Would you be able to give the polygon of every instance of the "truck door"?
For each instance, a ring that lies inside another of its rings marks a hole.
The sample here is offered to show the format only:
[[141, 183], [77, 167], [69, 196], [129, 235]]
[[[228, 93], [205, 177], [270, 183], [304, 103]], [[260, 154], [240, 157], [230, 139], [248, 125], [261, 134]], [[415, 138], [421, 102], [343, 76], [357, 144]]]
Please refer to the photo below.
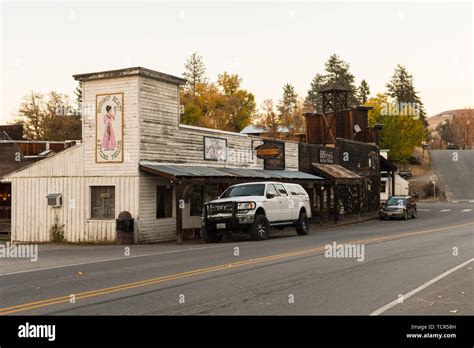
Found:
[[267, 219], [271, 222], [279, 221], [280, 219], [280, 205], [281, 207], [280, 197], [274, 185], [272, 184], [267, 184], [266, 193], [264, 194], [272, 194], [274, 198], [267, 198], [265, 203], [266, 213]]

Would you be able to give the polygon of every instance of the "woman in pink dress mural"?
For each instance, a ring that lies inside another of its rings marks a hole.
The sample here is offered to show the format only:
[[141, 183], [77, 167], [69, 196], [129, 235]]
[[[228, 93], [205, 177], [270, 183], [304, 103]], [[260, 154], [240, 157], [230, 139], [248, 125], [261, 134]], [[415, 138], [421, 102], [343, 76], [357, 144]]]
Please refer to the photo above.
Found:
[[117, 146], [117, 142], [115, 136], [113, 128], [113, 123], [115, 119], [115, 107], [113, 112], [111, 105], [106, 105], [106, 113], [104, 116], [104, 129], [101, 146], [102, 146], [103, 150], [115, 150]]

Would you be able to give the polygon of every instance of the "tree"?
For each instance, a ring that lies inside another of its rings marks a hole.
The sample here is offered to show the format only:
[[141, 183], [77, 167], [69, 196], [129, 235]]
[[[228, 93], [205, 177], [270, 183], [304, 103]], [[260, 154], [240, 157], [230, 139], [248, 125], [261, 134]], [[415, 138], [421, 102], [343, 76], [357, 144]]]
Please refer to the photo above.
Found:
[[185, 71], [182, 76], [186, 79], [186, 83], [184, 88], [186, 92], [192, 95], [196, 96], [198, 89], [198, 85], [207, 84], [207, 79], [205, 76], [206, 69], [203, 60], [202, 56], [198, 55], [198, 53], [194, 51], [188, 59], [185, 65]]
[[75, 140], [81, 139], [82, 135], [82, 124], [80, 116], [75, 116], [74, 110], [68, 96], [53, 91], [46, 95], [36, 92], [32, 92], [24, 97], [17, 113], [17, 117], [14, 123], [23, 125], [25, 137], [32, 140], [48, 140], [52, 141]]
[[291, 84], [288, 83], [283, 86], [283, 95], [277, 107], [279, 117], [281, 125], [287, 129], [291, 133], [296, 132], [300, 132], [304, 129], [303, 110], [303, 104], [298, 95]]
[[426, 113], [421, 99], [415, 89], [414, 85], [413, 76], [409, 73], [405, 67], [399, 64], [395, 69], [391, 79], [386, 85], [387, 91], [387, 95], [393, 99], [399, 106], [408, 105], [416, 109], [419, 117], [425, 129], [428, 125], [426, 118]]
[[232, 75], [225, 72], [219, 75], [217, 84], [225, 98], [223, 98], [223, 106], [222, 108], [225, 114], [221, 116], [227, 119], [226, 125], [224, 129], [239, 132], [244, 128], [251, 123], [256, 113], [256, 104], [254, 95], [246, 90], [241, 88], [242, 79], [237, 75]]
[[370, 94], [370, 89], [368, 83], [364, 80], [362, 80], [360, 86], [359, 86], [357, 91], [358, 93], [358, 100], [361, 102], [359, 103], [365, 104], [367, 101]]
[[424, 127], [421, 120], [410, 115], [401, 116], [399, 115], [392, 115], [385, 113], [390, 100], [387, 95], [379, 93], [376, 97], [370, 98], [365, 105], [374, 107], [368, 114], [369, 127], [377, 123], [385, 125], [380, 134], [381, 143], [379, 147], [391, 150], [389, 151], [389, 159], [396, 161], [406, 161], [412, 154], [416, 146], [420, 146], [425, 137]]
[[349, 70], [350, 65], [335, 54], [332, 54], [325, 64], [325, 73], [321, 74], [316, 74], [312, 81], [305, 101], [305, 105], [307, 109], [311, 107], [313, 111], [320, 112], [322, 111], [322, 97], [318, 90], [331, 84], [335, 84], [349, 90], [348, 95], [348, 105], [355, 105], [360, 103], [357, 97], [357, 90], [354, 81], [354, 75]]
[[447, 120], [437, 125], [437, 127], [435, 129], [436, 131], [439, 135], [442, 140], [446, 142], [451, 142], [452, 135], [451, 126], [451, 122], [448, 120]]
[[83, 85], [82, 81], [79, 81], [78, 85], [75, 90], [74, 92], [76, 99], [76, 103], [79, 111], [80, 110], [81, 110], [82, 101], [83, 97]]
[[268, 133], [273, 134], [277, 133], [281, 124], [279, 115], [275, 110], [275, 106], [272, 99], [265, 99], [261, 107], [262, 107], [263, 112], [260, 116], [258, 123], [257, 121], [257, 126], [264, 129]]

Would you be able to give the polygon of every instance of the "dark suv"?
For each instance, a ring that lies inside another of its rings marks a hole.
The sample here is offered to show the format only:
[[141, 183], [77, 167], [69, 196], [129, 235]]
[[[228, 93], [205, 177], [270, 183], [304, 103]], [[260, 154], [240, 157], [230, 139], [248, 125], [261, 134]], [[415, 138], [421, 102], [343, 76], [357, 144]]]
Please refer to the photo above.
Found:
[[391, 196], [386, 202], [382, 203], [382, 207], [379, 212], [379, 216], [381, 220], [388, 218], [401, 218], [406, 220], [410, 217], [415, 219], [417, 215], [417, 208], [415, 203], [412, 197], [408, 196]]

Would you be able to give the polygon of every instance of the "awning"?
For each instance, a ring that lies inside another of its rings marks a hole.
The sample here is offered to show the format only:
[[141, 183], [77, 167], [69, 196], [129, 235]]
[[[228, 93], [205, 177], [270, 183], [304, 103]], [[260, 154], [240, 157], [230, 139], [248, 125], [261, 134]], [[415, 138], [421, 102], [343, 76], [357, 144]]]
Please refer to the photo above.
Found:
[[383, 171], [397, 171], [397, 167], [394, 163], [382, 156], [380, 156], [380, 170]]
[[280, 170], [262, 170], [242, 168], [232, 168], [196, 166], [166, 165], [150, 163], [140, 163], [140, 170], [156, 175], [174, 180], [181, 178], [196, 179], [216, 178], [227, 179], [251, 179], [274, 180], [288, 180], [292, 181], [297, 180], [313, 180], [323, 181], [326, 180], [322, 177], [300, 171]]
[[362, 177], [346, 168], [340, 165], [332, 164], [312, 163], [312, 167], [315, 172], [325, 178], [336, 181], [336, 183], [356, 183], [361, 181]]

